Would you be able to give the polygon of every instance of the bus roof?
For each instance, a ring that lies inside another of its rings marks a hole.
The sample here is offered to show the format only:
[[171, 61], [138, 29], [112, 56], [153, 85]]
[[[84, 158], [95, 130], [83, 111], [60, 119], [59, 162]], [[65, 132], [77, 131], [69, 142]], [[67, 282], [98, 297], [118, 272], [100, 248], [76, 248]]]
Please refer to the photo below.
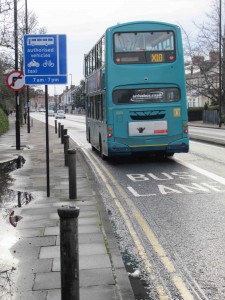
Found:
[[134, 21], [123, 23], [119, 23], [108, 28], [106, 29], [108, 30], [112, 30], [122, 27], [133, 25], [143, 24], [148, 25], [146, 24], [151, 25], [158, 25], [174, 27], [177, 29], [177, 28], [181, 28], [176, 24], [170, 23], [158, 21], [150, 21], [144, 20], [146, 21]]

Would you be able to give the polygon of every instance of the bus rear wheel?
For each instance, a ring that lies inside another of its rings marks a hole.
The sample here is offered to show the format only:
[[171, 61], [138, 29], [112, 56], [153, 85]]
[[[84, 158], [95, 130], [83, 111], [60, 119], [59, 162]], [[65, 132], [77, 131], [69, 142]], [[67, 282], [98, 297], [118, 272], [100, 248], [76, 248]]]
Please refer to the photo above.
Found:
[[174, 153], [166, 153], [167, 158], [168, 157], [170, 157], [174, 156]]
[[103, 154], [103, 150], [101, 137], [100, 135], [99, 142], [99, 149], [100, 157], [104, 160], [106, 160], [106, 156]]
[[91, 143], [90, 129], [89, 127], [88, 134], [88, 142]]

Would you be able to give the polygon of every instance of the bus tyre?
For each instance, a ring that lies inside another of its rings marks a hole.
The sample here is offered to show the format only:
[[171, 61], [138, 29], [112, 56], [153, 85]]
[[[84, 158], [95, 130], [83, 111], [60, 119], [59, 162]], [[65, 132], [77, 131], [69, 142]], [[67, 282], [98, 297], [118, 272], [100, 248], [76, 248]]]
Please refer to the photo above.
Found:
[[90, 127], [89, 129], [88, 136], [88, 142], [91, 143], [90, 131]]
[[167, 153], [166, 155], [167, 157], [171, 157], [175, 154], [173, 153]]
[[103, 153], [103, 149], [102, 145], [101, 136], [99, 139], [99, 148], [100, 156], [104, 161], [106, 158], [106, 157]]

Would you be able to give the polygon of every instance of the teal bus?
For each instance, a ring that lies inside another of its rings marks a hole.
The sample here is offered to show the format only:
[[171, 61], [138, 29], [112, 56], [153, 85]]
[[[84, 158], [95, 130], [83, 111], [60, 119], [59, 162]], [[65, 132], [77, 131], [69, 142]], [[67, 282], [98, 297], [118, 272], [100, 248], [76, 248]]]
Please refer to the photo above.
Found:
[[159, 154], [165, 156], [171, 156], [175, 153], [189, 152], [188, 122], [184, 65], [181, 31], [177, 25], [162, 22], [150, 21], [138, 21], [119, 24], [108, 28], [89, 53], [84, 56], [84, 63], [86, 114], [86, 132], [87, 138], [93, 149], [97, 149], [103, 159], [107, 157], [129, 155], [142, 152]]

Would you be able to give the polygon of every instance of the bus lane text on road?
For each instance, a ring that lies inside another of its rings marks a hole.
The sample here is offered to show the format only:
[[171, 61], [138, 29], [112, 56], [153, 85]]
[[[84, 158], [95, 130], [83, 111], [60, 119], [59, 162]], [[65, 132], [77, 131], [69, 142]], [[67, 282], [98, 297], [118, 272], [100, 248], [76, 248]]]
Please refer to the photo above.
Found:
[[[157, 175], [153, 173], [141, 174], [127, 174], [127, 176], [134, 184], [127, 186], [128, 190], [136, 197], [150, 197], [150, 196], [154, 197], [159, 194], [163, 195], [174, 194], [180, 194], [187, 193], [185, 194], [201, 193], [224, 192], [224, 188], [221, 184], [217, 182], [212, 180], [204, 182], [195, 182], [199, 181], [198, 177], [187, 172], [172, 172], [170, 173], [162, 172]], [[134, 183], [144, 183], [144, 182], [148, 183], [148, 192], [143, 193], [143, 191], [139, 191], [140, 187], [136, 187]], [[178, 180], [183, 183], [176, 183]]]

